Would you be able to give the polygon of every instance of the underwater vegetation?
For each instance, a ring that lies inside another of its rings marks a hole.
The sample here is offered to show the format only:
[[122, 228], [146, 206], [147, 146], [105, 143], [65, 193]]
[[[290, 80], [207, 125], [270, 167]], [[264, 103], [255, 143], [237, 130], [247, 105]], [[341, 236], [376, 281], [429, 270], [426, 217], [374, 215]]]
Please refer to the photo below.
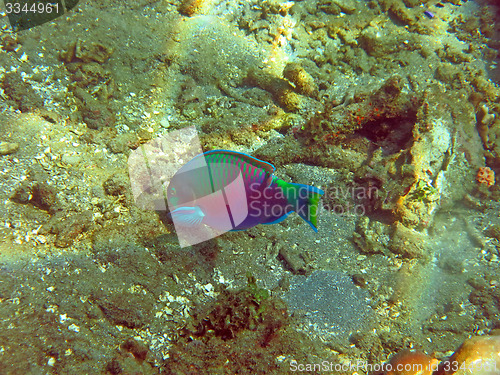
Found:
[[254, 277], [248, 275], [248, 285], [240, 290], [223, 290], [212, 306], [201, 307], [181, 333], [171, 352], [170, 357], [164, 364], [164, 369], [170, 373], [176, 374], [199, 373], [223, 373], [262, 374], [269, 371], [276, 372], [286, 371], [287, 365], [276, 361], [277, 356], [297, 356], [297, 345], [305, 345], [308, 341], [305, 336], [288, 329], [290, 322], [286, 306], [282, 301], [271, 296], [267, 290], [258, 286]]
[[[236, 291], [226, 291], [220, 294], [213, 310], [209, 311], [207, 316], [201, 316], [199, 322], [194, 316], [194, 322], [189, 323], [191, 328], [187, 327], [181, 335], [183, 337], [189, 337], [190, 339], [199, 338], [206, 340], [213, 336], [226, 340], [234, 339], [240, 331], [245, 330], [255, 331], [258, 327], [263, 330], [264, 334], [260, 345], [264, 347], [268, 345], [272, 338], [284, 324], [285, 320], [283, 322], [271, 320], [273, 314], [269, 314], [270, 309], [277, 310], [279, 307], [274, 305], [278, 302], [270, 299], [269, 291], [263, 288], [257, 286], [255, 278], [248, 275], [248, 283], [246, 288]], [[284, 306], [281, 306], [282, 314], [285, 314]], [[262, 323], [263, 327], [259, 327]]]

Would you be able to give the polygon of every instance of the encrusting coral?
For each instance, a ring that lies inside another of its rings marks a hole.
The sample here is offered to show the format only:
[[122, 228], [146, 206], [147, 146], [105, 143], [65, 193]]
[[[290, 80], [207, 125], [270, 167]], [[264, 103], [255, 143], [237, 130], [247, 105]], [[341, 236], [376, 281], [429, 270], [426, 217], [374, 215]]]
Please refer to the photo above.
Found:
[[495, 174], [493, 170], [491, 168], [487, 167], [480, 167], [477, 174], [476, 179], [477, 182], [482, 185], [487, 185], [485, 186], [489, 187], [495, 184]]

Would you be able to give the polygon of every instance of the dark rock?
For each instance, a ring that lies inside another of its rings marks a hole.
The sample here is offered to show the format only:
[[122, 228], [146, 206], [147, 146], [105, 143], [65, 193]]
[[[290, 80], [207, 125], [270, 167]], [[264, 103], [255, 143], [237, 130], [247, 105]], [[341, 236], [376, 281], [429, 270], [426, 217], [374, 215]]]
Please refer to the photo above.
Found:
[[318, 8], [322, 11], [327, 14], [338, 15], [341, 13], [341, 9], [338, 5], [331, 1], [322, 1], [319, 5], [318, 3]]
[[98, 43], [87, 43], [79, 39], [69, 44], [66, 50], [61, 52], [60, 55], [61, 60], [67, 63], [78, 62], [86, 62], [84, 63], [95, 62], [101, 64], [105, 63], [110, 57], [113, 52], [113, 49], [102, 44]]
[[113, 153], [124, 153], [131, 149], [136, 149], [140, 145], [139, 138], [135, 133], [123, 133], [125, 134], [120, 134], [115, 137], [108, 142], [107, 145]]
[[55, 246], [63, 248], [71, 246], [76, 238], [77, 237], [86, 230], [85, 223], [77, 222], [72, 222], [71, 225], [57, 235], [55, 243], [54, 242]]
[[115, 325], [121, 325], [131, 329], [144, 327], [147, 321], [148, 322], [146, 309], [150, 307], [149, 304], [143, 304], [141, 300], [141, 296], [126, 293], [124, 294], [117, 294], [112, 296], [98, 295], [93, 295], [91, 298], [98, 306], [104, 315], [106, 319]]
[[352, 277], [353, 283], [358, 286], [366, 289], [367, 283], [366, 277], [362, 274], [353, 274]]
[[59, 208], [56, 189], [44, 182], [34, 182], [29, 179], [22, 182], [20, 186], [16, 189], [10, 199], [16, 203], [25, 204], [29, 203], [40, 209], [44, 210], [50, 213], [56, 212]]
[[278, 259], [280, 259], [284, 264], [286, 268], [295, 274], [302, 274], [302, 275], [306, 274], [307, 266], [301, 253], [300, 253], [298, 248], [294, 249], [284, 246], [280, 248], [279, 253]]
[[107, 363], [105, 368], [107, 373], [114, 375], [122, 374], [123, 372], [122, 368], [118, 360], [114, 359], [113, 360]]
[[411, 8], [415, 7], [419, 5], [421, 5], [422, 2], [419, 0], [403, 0], [403, 3], [407, 6], [405, 7]]
[[93, 98], [91, 94], [90, 94], [80, 87], [75, 87], [73, 90], [74, 96], [82, 102], [81, 109], [82, 117], [87, 126], [92, 129], [100, 129], [104, 127], [108, 127], [114, 125], [115, 121], [115, 116], [112, 110], [107, 106], [101, 102]]
[[9, 199], [17, 203], [24, 204], [28, 204], [30, 201], [32, 197], [31, 188], [31, 182], [29, 181], [23, 181], [23, 183], [15, 190], [13, 195]]
[[52, 216], [48, 223], [43, 225], [39, 232], [41, 234], [49, 233], [56, 234], [55, 246], [64, 248], [72, 245], [77, 237], [82, 233], [90, 229], [92, 225], [92, 213], [87, 211], [78, 213], [70, 213], [66, 211], [59, 211]]
[[477, 307], [484, 317], [493, 321], [493, 323], [496, 327], [500, 325], [500, 292], [499, 288], [492, 288], [492, 283], [495, 280], [489, 275], [485, 275], [469, 279], [468, 283], [474, 288], [469, 295], [469, 301]]
[[33, 89], [29, 84], [23, 81], [19, 73], [15, 72], [6, 73], [1, 86], [8, 97], [11, 105], [23, 112], [29, 111], [33, 109], [43, 107], [43, 100]]
[[121, 349], [132, 354], [136, 359], [140, 361], [144, 361], [146, 359], [149, 349], [147, 346], [131, 338], [122, 343], [121, 345]]
[[12, 52], [16, 50], [17, 49], [19, 45], [19, 41], [17, 39], [15, 34], [4, 34], [0, 39], [0, 44], [4, 50], [8, 52]]
[[103, 187], [106, 194], [116, 196], [121, 195], [125, 195], [128, 191], [130, 183], [125, 175], [115, 174], [109, 178], [103, 183]]
[[498, 224], [494, 224], [487, 228], [487, 229], [485, 232], [485, 234], [489, 237], [494, 238], [499, 241], [500, 241], [500, 225]]
[[57, 207], [57, 193], [55, 188], [45, 183], [37, 182], [33, 184], [31, 189], [32, 193], [32, 197], [30, 201], [32, 204], [39, 208], [49, 212], [55, 212]]

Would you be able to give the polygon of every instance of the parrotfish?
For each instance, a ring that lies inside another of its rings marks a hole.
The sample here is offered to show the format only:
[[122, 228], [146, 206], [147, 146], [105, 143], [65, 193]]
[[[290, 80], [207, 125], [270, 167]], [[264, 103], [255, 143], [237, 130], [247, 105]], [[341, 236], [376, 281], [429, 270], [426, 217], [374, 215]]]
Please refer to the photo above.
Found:
[[193, 227], [204, 224], [218, 230], [230, 231], [243, 230], [262, 224], [272, 224], [282, 222], [291, 212], [295, 212], [317, 232], [317, 214], [319, 198], [325, 193], [320, 189], [309, 185], [289, 183], [273, 175], [275, 168], [272, 164], [243, 153], [226, 150], [212, 150], [196, 156], [179, 169], [171, 179], [167, 189], [167, 198], [170, 209], [170, 214], [175, 224], [185, 227]]

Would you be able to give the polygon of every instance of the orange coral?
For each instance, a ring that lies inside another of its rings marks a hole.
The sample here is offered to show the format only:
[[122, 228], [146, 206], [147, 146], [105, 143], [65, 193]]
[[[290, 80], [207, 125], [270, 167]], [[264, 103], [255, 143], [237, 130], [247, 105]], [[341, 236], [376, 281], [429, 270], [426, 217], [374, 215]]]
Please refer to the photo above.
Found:
[[476, 179], [480, 184], [484, 184], [488, 187], [489, 187], [495, 184], [495, 173], [491, 168], [487, 167], [480, 167], [477, 174]]

